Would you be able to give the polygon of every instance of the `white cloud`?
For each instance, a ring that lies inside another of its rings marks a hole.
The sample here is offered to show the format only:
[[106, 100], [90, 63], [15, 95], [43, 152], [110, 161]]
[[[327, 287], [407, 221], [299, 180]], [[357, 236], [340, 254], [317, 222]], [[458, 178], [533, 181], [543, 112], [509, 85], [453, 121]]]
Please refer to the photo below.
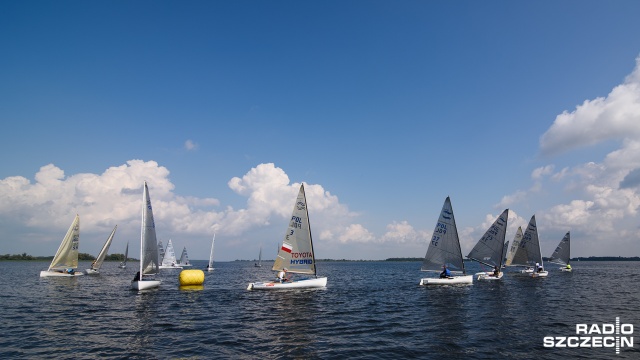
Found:
[[540, 148], [543, 154], [551, 155], [577, 148], [596, 144], [606, 140], [635, 139], [640, 139], [640, 56], [636, 60], [636, 66], [632, 73], [626, 78], [623, 84], [617, 86], [605, 97], [600, 97], [593, 100], [586, 100], [572, 112], [564, 112], [557, 116], [552, 126], [542, 136], [540, 140]]
[[184, 148], [188, 151], [196, 150], [198, 146], [199, 145], [190, 139], [185, 141]]

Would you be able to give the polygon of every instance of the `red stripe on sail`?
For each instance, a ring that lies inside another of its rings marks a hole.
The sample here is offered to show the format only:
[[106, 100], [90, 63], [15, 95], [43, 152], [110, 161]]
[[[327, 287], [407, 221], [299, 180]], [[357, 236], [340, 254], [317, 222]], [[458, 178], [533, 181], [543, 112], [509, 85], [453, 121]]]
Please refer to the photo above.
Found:
[[284, 242], [281, 249], [286, 252], [291, 253], [292, 251], [292, 246], [287, 244], [284, 244]]

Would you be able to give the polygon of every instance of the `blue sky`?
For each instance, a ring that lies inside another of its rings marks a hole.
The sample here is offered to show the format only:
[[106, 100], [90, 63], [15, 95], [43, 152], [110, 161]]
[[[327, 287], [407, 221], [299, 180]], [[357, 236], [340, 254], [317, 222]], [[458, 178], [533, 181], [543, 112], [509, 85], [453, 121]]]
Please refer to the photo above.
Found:
[[543, 255], [549, 256], [567, 231], [572, 231], [572, 256], [639, 256], [640, 112], [640, 21], [640, 3], [633, 1], [446, 2], [442, 1], [277, 1], [144, 1], [82, 2], [0, 2], [0, 159], [0, 253], [53, 254], [76, 213], [81, 217], [81, 252], [96, 254], [114, 225], [119, 225], [111, 252], [122, 252], [126, 242], [139, 243], [142, 181], [149, 183], [159, 239], [188, 247], [192, 259], [205, 259], [215, 231], [217, 260], [254, 259], [261, 245], [271, 259], [285, 231], [300, 181], [306, 184], [316, 256], [322, 258], [378, 259], [424, 255], [445, 197], [450, 195], [465, 255], [497, 216], [509, 207], [508, 240], [536, 214]]

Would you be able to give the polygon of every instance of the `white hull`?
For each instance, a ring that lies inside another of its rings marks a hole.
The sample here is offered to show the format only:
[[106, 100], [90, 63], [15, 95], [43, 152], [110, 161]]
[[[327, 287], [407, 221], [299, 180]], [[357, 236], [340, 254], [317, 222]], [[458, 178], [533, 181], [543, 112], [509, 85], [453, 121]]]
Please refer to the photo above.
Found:
[[194, 265], [190, 264], [178, 264], [178, 266], [185, 267], [191, 267]]
[[74, 272], [73, 274], [65, 273], [54, 271], [41, 271], [40, 273], [40, 277], [69, 277], [82, 276], [83, 274], [84, 273]]
[[422, 278], [419, 285], [439, 285], [462, 284], [473, 284], [473, 275], [465, 275], [463, 276], [455, 276], [447, 278]]
[[531, 277], [535, 278], [540, 277], [547, 277], [548, 275], [548, 271], [542, 271], [540, 272], [536, 272], [531, 274]]
[[181, 269], [184, 267], [176, 265], [172, 266], [165, 266], [161, 265], [160, 264], [159, 269]]
[[533, 269], [523, 269], [516, 273], [517, 274], [521, 275], [530, 276], [532, 273], [533, 275]]
[[127, 268], [126, 267], [126, 265], [119, 265], [118, 268], [123, 269]]
[[132, 281], [131, 284], [132, 285], [132, 289], [137, 290], [144, 290], [158, 287], [160, 285], [161, 281], [153, 280], [144, 280], [142, 281]]
[[275, 290], [284, 289], [307, 288], [321, 288], [326, 287], [327, 281], [327, 277], [318, 277], [320, 278], [315, 278], [283, 283], [277, 282], [266, 282], [250, 283], [247, 288], [247, 290]]
[[94, 269], [86, 269], [84, 272], [84, 274], [89, 275], [98, 275], [99, 273], [99, 271]]
[[475, 274], [477, 280], [500, 280], [503, 276], [504, 273], [502, 272], [499, 273], [498, 276], [494, 276], [492, 272], [490, 273], [484, 272], [480, 272]]
[[567, 272], [572, 272], [572, 269], [568, 269], [568, 268], [563, 267], [558, 269], [562, 270], [560, 271]]
[[214, 268], [212, 267], [208, 267], [207, 266], [206, 271], [210, 271], [209, 272], [214, 270]]

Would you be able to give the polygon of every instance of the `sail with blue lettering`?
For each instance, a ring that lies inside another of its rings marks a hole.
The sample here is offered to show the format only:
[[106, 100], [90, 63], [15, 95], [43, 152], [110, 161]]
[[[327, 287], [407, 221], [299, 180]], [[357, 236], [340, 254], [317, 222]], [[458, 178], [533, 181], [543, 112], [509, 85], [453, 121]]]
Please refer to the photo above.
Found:
[[305, 193], [303, 184], [301, 184], [299, 192], [296, 201], [294, 205], [291, 219], [275, 261], [272, 270], [277, 271], [287, 268], [289, 273], [295, 273], [316, 275], [315, 259], [314, 257], [311, 233]]
[[423, 271], [442, 271], [444, 264], [452, 271], [456, 271], [465, 272], [463, 259], [459, 242], [458, 234], [450, 198], [446, 197], [440, 216], [434, 231], [426, 254], [421, 269]]

